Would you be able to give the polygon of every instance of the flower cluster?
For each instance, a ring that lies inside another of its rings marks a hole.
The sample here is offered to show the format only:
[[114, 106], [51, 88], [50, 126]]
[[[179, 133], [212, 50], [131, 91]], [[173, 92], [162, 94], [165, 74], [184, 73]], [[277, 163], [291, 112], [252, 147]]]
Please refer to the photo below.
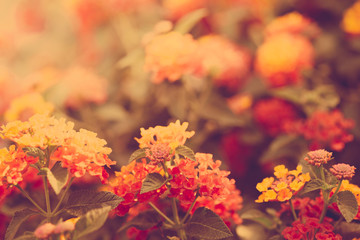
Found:
[[300, 121], [296, 123], [291, 125], [287, 130], [289, 133], [293, 133], [304, 136], [304, 138], [311, 141], [312, 149], [317, 149], [328, 145], [334, 150], [339, 151], [343, 149], [346, 143], [353, 140], [353, 136], [347, 131], [354, 127], [354, 121], [349, 119], [345, 119], [342, 113], [338, 110], [334, 110], [329, 112], [325, 111], [317, 111], [312, 114], [308, 119]]
[[311, 151], [307, 153], [308, 157], [305, 157], [304, 160], [308, 162], [310, 164], [318, 167], [324, 164], [325, 164], [332, 159], [332, 153], [327, 151], [323, 149], [321, 149], [317, 150]]
[[265, 178], [262, 182], [257, 184], [256, 189], [262, 193], [255, 202], [259, 202], [257, 203], [272, 201], [278, 201], [282, 202], [291, 199], [297, 192], [301, 190], [306, 182], [310, 181], [310, 173], [302, 173], [302, 168], [300, 164], [295, 170], [290, 171], [283, 165], [279, 165], [274, 168], [274, 173], [276, 180], [272, 177]]
[[253, 113], [255, 121], [266, 131], [269, 135], [274, 136], [279, 134], [285, 132], [287, 125], [290, 125], [298, 119], [298, 115], [293, 105], [281, 99], [275, 98], [265, 99], [257, 101], [253, 108]]
[[339, 164], [334, 165], [330, 168], [330, 172], [339, 180], [344, 180], [342, 179], [349, 180], [355, 175], [355, 167], [348, 164], [343, 163], [339, 163]]
[[342, 21], [342, 27], [344, 31], [345, 32], [354, 35], [359, 35], [360, 33], [360, 26], [358, 22], [359, 21], [360, 13], [360, 1], [356, 1], [353, 5], [344, 12], [344, 15]]
[[[108, 176], [104, 168], [105, 164], [107, 167], [116, 163], [109, 159], [107, 155], [111, 152], [110, 148], [104, 147], [107, 141], [97, 138], [96, 133], [91, 132], [84, 129], [77, 131], [73, 130], [74, 124], [71, 122], [67, 122], [64, 118], [58, 119], [46, 115], [36, 114], [27, 121], [14, 121], [2, 126], [0, 133], [3, 139], [7, 139], [16, 143], [16, 146], [11, 147], [9, 152], [11, 157], [6, 160], [7, 164], [17, 164], [19, 156], [28, 156], [22, 152], [22, 148], [27, 147], [37, 148], [42, 151], [54, 146], [56, 149], [52, 155], [48, 156], [50, 160], [50, 166], [54, 164], [54, 161], [62, 161], [62, 167], [68, 168], [75, 177], [82, 177], [87, 172], [93, 176], [98, 176], [104, 183]], [[20, 163], [22, 167], [17, 168], [16, 181], [9, 179], [8, 184], [17, 184], [21, 179], [21, 174], [30, 163], [36, 163], [33, 159], [29, 160], [29, 157], [20, 157], [26, 159]], [[9, 177], [12, 176], [8, 170], [5, 176]]]
[[334, 227], [328, 223], [319, 223], [319, 220], [316, 218], [307, 218], [305, 222], [300, 221], [302, 220], [297, 220], [293, 222], [291, 227], [286, 227], [282, 232], [282, 234], [285, 239], [296, 240], [307, 239], [330, 240], [340, 240], [343, 238], [339, 234], [335, 234], [333, 231]]
[[34, 235], [38, 238], [43, 239], [48, 239], [50, 235], [61, 234], [60, 240], [61, 239], [66, 239], [64, 235], [66, 231], [67, 232], [71, 232], [75, 229], [75, 225], [79, 218], [72, 218], [65, 221], [60, 221], [55, 225], [51, 223], [46, 223], [42, 225], [41, 225], [34, 231]]
[[110, 190], [116, 194], [124, 199], [118, 206], [115, 210], [118, 215], [122, 216], [126, 214], [132, 206], [133, 207], [137, 202], [142, 203], [151, 201], [155, 200], [160, 197], [160, 195], [164, 193], [166, 189], [166, 186], [164, 186], [159, 189], [152, 191], [146, 193], [140, 194], [141, 187], [144, 180], [149, 173], [163, 173], [162, 169], [157, 166], [153, 165], [147, 164], [145, 158], [140, 162], [134, 161], [127, 165], [122, 167], [120, 172], [116, 172], [116, 177], [110, 180], [109, 184]]

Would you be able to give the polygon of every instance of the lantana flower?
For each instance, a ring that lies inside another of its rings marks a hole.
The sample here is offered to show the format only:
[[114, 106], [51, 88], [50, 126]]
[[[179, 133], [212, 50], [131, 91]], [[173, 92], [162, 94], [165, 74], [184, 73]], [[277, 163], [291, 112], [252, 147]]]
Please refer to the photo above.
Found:
[[321, 149], [317, 150], [311, 151], [307, 153], [308, 156], [303, 159], [308, 162], [310, 164], [318, 167], [324, 164], [325, 164], [332, 159], [332, 153], [327, 151], [323, 149]]
[[262, 193], [255, 202], [261, 203], [262, 202], [274, 201], [278, 201], [282, 202], [290, 199], [297, 194], [297, 192], [301, 190], [306, 182], [310, 181], [310, 173], [302, 173], [302, 165], [297, 166], [296, 170], [289, 171], [284, 165], [279, 165], [274, 168], [274, 174], [276, 178], [271, 177], [269, 178], [265, 178], [262, 182], [257, 184], [256, 189]]
[[330, 171], [337, 179], [341, 180], [345, 179], [346, 180], [350, 180], [355, 174], [355, 167], [348, 164], [342, 163], [341, 163], [333, 165], [330, 169]]
[[355, 2], [354, 3], [354, 4], [344, 12], [344, 13], [341, 25], [344, 32], [354, 35], [359, 35], [360, 33], [360, 27], [359, 23], [360, 15], [360, 2], [359, 0]]

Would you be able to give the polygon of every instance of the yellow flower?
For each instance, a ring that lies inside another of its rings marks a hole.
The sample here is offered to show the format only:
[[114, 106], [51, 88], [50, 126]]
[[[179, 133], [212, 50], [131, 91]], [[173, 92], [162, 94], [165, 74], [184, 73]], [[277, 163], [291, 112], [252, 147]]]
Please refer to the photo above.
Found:
[[274, 189], [279, 192], [280, 191], [287, 188], [288, 186], [288, 184], [284, 182], [279, 182]]
[[300, 190], [304, 185], [304, 182], [300, 181], [300, 182], [296, 180], [294, 180], [294, 181], [289, 184], [289, 185], [291, 189], [292, 190], [296, 192]]
[[289, 174], [295, 176], [296, 177], [300, 174], [302, 173], [302, 166], [300, 165], [298, 165], [296, 169], [297, 170], [293, 170], [289, 171]]
[[264, 179], [263, 180], [262, 182], [257, 184], [256, 189], [261, 192], [263, 192], [267, 190], [268, 190], [268, 189], [274, 181], [274, 178], [273, 177], [269, 177]]
[[274, 170], [274, 175], [278, 178], [283, 178], [287, 176], [288, 175], [288, 171], [287, 167], [286, 169], [284, 165], [279, 165], [275, 167]]
[[192, 137], [195, 132], [193, 131], [186, 131], [189, 123], [185, 122], [181, 125], [179, 119], [175, 123], [171, 123], [167, 126], [157, 126], [153, 128], [151, 127], [148, 129], [141, 128], [141, 138], [134, 138], [138, 142], [140, 148], [150, 147], [156, 143], [164, 143], [169, 145], [173, 150], [180, 145], [184, 145], [187, 139]]
[[306, 173], [302, 174], [299, 176], [298, 177], [301, 182], [306, 182], [310, 181], [311, 177], [310, 179], [310, 173]]
[[269, 190], [265, 192], [264, 196], [264, 200], [265, 202], [269, 201], [274, 200], [277, 198], [277, 193], [273, 190]]
[[360, 17], [360, 1], [357, 1], [349, 8], [344, 12], [344, 14], [342, 22], [342, 27], [345, 32], [351, 34], [360, 34], [360, 25], [359, 21]]
[[291, 191], [287, 188], [283, 188], [285, 189], [280, 190], [277, 195], [277, 200], [280, 201], [280, 202], [290, 200], [293, 195]]
[[16, 98], [11, 102], [10, 106], [7, 110], [4, 115], [5, 120], [8, 122], [18, 120], [22, 120], [22, 121], [26, 120], [33, 115], [37, 113], [44, 114], [52, 112], [54, 108], [53, 104], [45, 101], [41, 95], [37, 93], [29, 93]]

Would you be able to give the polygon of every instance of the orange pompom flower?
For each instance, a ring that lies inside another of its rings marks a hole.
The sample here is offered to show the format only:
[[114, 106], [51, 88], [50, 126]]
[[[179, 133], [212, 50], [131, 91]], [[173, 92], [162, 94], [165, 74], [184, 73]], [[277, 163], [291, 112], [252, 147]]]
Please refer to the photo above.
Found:
[[152, 40], [145, 45], [145, 69], [152, 73], [152, 81], [155, 83], [161, 83], [166, 79], [171, 82], [178, 80], [185, 74], [189, 74], [193, 72], [197, 62], [194, 59], [194, 55], [197, 48], [197, 43], [190, 34], [182, 34], [178, 32], [172, 31], [170, 32], [154, 36]]
[[297, 166], [296, 170], [289, 171], [284, 165], [279, 165], [274, 168], [274, 175], [276, 176], [276, 180], [272, 177], [266, 178], [260, 183], [256, 185], [257, 190], [261, 192], [261, 194], [255, 202], [261, 203], [262, 202], [275, 201], [279, 201], [281, 202], [289, 200], [301, 190], [306, 182], [310, 181], [310, 173], [303, 173], [301, 165]]
[[360, 18], [360, 1], [358, 0], [349, 8], [344, 12], [344, 14], [341, 25], [344, 32], [354, 35], [359, 35], [360, 33], [360, 22], [359, 24]]
[[266, 83], [269, 87], [278, 87], [296, 84], [302, 81], [301, 73], [302, 71], [313, 67], [314, 53], [314, 49], [310, 41], [300, 35], [295, 35], [288, 33], [280, 33], [267, 38], [263, 44], [257, 49], [255, 66], [256, 70], [263, 76]]

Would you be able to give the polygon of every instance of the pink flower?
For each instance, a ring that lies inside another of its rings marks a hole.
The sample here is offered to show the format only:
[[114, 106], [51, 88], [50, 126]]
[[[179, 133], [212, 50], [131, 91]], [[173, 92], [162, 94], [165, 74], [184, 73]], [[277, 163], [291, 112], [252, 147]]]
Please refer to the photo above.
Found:
[[323, 149], [318, 149], [320, 150], [311, 151], [307, 153], [309, 157], [305, 157], [304, 160], [308, 162], [309, 164], [314, 165], [319, 167], [320, 165], [325, 164], [332, 159], [332, 153], [327, 151]]
[[355, 175], [355, 169], [357, 169], [353, 166], [348, 165], [350, 164], [339, 163], [339, 164], [334, 165], [330, 168], [330, 172], [338, 179], [340, 180], [344, 179], [349, 180]]
[[45, 223], [37, 228], [34, 233], [37, 238], [39, 238], [43, 239], [47, 238], [54, 232], [55, 226], [54, 224], [49, 223]]

